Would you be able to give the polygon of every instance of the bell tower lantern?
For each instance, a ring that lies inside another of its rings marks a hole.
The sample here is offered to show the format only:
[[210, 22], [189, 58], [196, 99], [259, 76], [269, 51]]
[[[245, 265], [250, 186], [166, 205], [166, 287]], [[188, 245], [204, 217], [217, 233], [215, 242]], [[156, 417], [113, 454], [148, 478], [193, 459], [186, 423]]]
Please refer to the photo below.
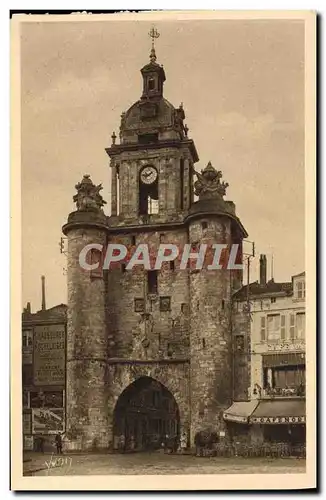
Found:
[[143, 79], [143, 93], [141, 99], [144, 100], [161, 98], [163, 95], [163, 84], [165, 80], [165, 73], [163, 67], [156, 62], [156, 54], [154, 44], [154, 40], [160, 36], [159, 32], [154, 28], [152, 28], [149, 33], [149, 35], [152, 39], [152, 46], [150, 56], [150, 63], [144, 66], [141, 70], [142, 75]]

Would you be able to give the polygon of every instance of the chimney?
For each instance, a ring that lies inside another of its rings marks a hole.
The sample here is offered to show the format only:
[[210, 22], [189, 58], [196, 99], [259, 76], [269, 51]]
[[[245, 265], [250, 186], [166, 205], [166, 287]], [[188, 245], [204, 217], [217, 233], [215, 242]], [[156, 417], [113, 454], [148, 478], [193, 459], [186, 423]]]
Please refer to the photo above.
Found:
[[26, 311], [28, 314], [31, 314], [31, 303], [29, 302], [27, 302]]
[[42, 311], [46, 310], [46, 306], [45, 293], [45, 276], [41, 276], [42, 286]]
[[267, 262], [266, 255], [262, 255], [261, 253], [260, 258], [260, 285], [266, 285], [267, 277]]

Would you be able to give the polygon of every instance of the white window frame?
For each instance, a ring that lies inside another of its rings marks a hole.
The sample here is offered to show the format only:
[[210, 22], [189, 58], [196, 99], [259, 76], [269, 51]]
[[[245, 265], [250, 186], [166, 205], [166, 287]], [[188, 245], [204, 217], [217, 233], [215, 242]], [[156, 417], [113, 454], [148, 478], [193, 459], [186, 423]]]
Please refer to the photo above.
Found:
[[152, 196], [148, 196], [148, 215], [155, 215], [159, 214], [159, 200], [157, 200], [153, 198], [150, 197]]
[[290, 315], [290, 339], [292, 340], [296, 339], [297, 332], [296, 331], [296, 326], [295, 315], [296, 314], [292, 313]]
[[280, 326], [280, 339], [282, 340], [286, 340], [287, 335], [286, 320], [286, 315], [282, 314], [281, 313]]
[[[32, 330], [23, 330], [22, 335], [22, 347], [25, 348], [32, 347], [33, 345], [33, 334]], [[26, 342], [25, 340], [26, 338]]]
[[305, 281], [303, 280], [301, 280], [296, 282], [296, 298], [301, 299], [305, 299]]
[[[279, 341], [281, 337], [281, 315], [279, 314], [268, 314], [267, 317], [267, 340], [270, 341]], [[269, 327], [270, 323], [270, 318], [275, 318], [275, 322], [278, 327], [271, 331]]]
[[[301, 340], [305, 339], [305, 312], [300, 312], [296, 313], [296, 338]], [[302, 317], [303, 318], [302, 327], [301, 333], [299, 334], [298, 316]]]

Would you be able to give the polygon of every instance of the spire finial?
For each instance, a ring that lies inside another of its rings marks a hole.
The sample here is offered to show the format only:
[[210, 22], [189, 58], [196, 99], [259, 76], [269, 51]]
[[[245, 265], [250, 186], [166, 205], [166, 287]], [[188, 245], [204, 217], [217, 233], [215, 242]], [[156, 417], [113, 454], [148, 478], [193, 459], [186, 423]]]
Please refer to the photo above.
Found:
[[150, 60], [151, 62], [155, 62], [156, 60], [156, 56], [154, 42], [155, 39], [159, 38], [160, 34], [157, 29], [153, 26], [149, 32], [148, 34], [150, 37], [152, 41], [152, 46], [150, 56]]
[[44, 311], [46, 310], [46, 306], [45, 291], [45, 276], [41, 276], [42, 288], [42, 307], [41, 305], [42, 311]]

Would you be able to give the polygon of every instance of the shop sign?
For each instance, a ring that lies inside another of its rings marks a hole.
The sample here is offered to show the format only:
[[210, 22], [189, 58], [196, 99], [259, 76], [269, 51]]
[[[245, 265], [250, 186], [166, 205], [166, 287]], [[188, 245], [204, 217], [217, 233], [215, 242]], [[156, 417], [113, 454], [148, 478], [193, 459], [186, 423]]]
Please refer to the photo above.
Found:
[[291, 343], [281, 343], [281, 342], [273, 344], [267, 344], [267, 350], [270, 351], [279, 351], [283, 352], [292, 351], [300, 351], [305, 349], [305, 344], [302, 340], [301, 342]]
[[267, 424], [288, 424], [305, 423], [305, 416], [289, 416], [285, 417], [251, 417], [250, 419], [250, 423]]
[[64, 408], [57, 409], [59, 408], [53, 409], [38, 408], [32, 410], [32, 434], [56, 434], [59, 432], [64, 432]]
[[34, 385], [65, 385], [65, 325], [48, 325], [36, 326], [34, 330]]
[[247, 423], [248, 421], [247, 417], [242, 416], [238, 416], [226, 413], [223, 414], [224, 420], [241, 423]]

